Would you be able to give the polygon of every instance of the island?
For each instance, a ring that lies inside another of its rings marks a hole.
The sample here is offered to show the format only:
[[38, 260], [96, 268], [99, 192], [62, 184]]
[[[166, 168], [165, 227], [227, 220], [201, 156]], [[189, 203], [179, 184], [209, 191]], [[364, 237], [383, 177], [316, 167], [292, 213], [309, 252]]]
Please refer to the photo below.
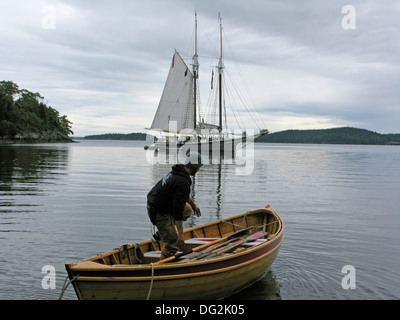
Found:
[[44, 98], [38, 93], [34, 93], [24, 89], [20, 89], [18, 85], [11, 81], [0, 81], [0, 142], [7, 143], [32, 143], [55, 142], [73, 142], [69, 135], [74, 133], [71, 129], [71, 124], [66, 115], [60, 116], [58, 111], [44, 102]]
[[[363, 129], [348, 127], [341, 127], [337, 128], [308, 130], [288, 130], [271, 133], [263, 137], [256, 141], [258, 143], [291, 143], [314, 144], [358, 144], [381, 145], [400, 145], [400, 134], [382, 134]], [[84, 139], [93, 140], [146, 140], [147, 135], [144, 133], [131, 133], [127, 134], [115, 133], [104, 134], [85, 136]]]
[[146, 140], [147, 134], [143, 133], [130, 133], [126, 134], [116, 133], [106, 133], [108, 134], [91, 135], [85, 136], [84, 139], [91, 140]]
[[338, 127], [340, 128], [304, 130], [288, 130], [272, 133], [265, 136], [258, 140], [258, 142], [279, 143], [291, 143], [314, 144], [344, 144], [367, 145], [400, 145], [400, 134], [382, 134], [368, 130], [350, 127]]

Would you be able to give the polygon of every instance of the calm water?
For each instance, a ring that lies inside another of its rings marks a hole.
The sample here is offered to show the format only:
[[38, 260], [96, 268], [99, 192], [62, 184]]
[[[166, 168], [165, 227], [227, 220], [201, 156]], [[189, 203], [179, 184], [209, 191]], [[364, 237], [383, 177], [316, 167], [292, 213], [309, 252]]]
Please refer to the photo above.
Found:
[[[268, 204], [280, 214], [286, 225], [285, 239], [278, 256], [265, 278], [232, 299], [400, 299], [400, 146], [366, 146], [255, 144], [254, 172], [248, 175], [237, 175], [236, 164], [216, 164], [204, 166], [194, 180], [193, 196], [202, 211], [202, 217], [188, 221], [186, 227], [197, 225], [262, 207]], [[0, 299], [58, 299], [66, 276], [64, 264], [108, 251], [122, 244], [139, 242], [151, 237], [151, 228], [145, 210], [147, 192], [157, 180], [169, 171], [170, 165], [148, 163], [142, 142], [100, 141], [83, 141], [75, 144], [0, 145]], [[42, 289], [42, 266], [53, 265], [56, 271], [56, 289]], [[356, 288], [345, 290], [342, 286], [342, 280], [347, 274], [341, 271], [346, 265], [354, 266], [356, 272], [354, 280]], [[77, 299], [71, 285], [62, 296], [64, 300]]]

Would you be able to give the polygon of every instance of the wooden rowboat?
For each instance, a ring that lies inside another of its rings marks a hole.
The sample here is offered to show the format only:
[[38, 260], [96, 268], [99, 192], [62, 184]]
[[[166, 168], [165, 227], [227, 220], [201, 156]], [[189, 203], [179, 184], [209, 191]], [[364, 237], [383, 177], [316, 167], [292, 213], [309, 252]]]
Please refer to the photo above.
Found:
[[[182, 250], [194, 251], [198, 253], [184, 256], [175, 261], [167, 263], [159, 263], [160, 249], [158, 243], [153, 240], [148, 240], [140, 243], [123, 245], [116, 249], [75, 263], [65, 264], [68, 276], [74, 287], [78, 299], [89, 300], [129, 299], [134, 300], [154, 299], [159, 300], [165, 299], [172, 300], [219, 299], [228, 297], [262, 278], [276, 257], [281, 244], [283, 240], [284, 224], [278, 214], [268, 207], [259, 209], [214, 222], [184, 230], [185, 246]], [[235, 240], [230, 235], [237, 233], [246, 228], [252, 235], [265, 231], [267, 235], [252, 242], [241, 241], [242, 246], [233, 245]], [[198, 249], [206, 247], [213, 254], [210, 258], [196, 259], [196, 254], [204, 254], [205, 249], [199, 253]], [[234, 251], [221, 250], [229, 246], [234, 247]]]

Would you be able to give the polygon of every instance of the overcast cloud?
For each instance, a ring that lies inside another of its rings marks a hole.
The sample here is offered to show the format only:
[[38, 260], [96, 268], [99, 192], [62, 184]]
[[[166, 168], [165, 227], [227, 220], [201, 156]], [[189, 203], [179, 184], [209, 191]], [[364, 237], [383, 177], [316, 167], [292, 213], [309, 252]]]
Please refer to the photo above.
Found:
[[[150, 125], [157, 107], [175, 48], [184, 54], [193, 54], [194, 13], [197, 9], [199, 25], [199, 48], [202, 103], [207, 103], [210, 74], [210, 63], [206, 58], [215, 52], [215, 42], [218, 38], [218, 12], [221, 12], [225, 34], [253, 95], [257, 111], [268, 129], [273, 132], [289, 129], [312, 129], [348, 126], [364, 128], [382, 133], [400, 132], [400, 1], [329, 1], [217, 0], [213, 1], [163, 0], [136, 1], [20, 0], [0, 0], [0, 80], [12, 80], [22, 88], [43, 94], [48, 103], [70, 119], [76, 136], [116, 132], [120, 133], [141, 132]], [[344, 29], [341, 20], [350, 23], [342, 9], [347, 4], [355, 9], [355, 29]], [[55, 14], [55, 20], [51, 19], [51, 9]], [[251, 123], [246, 123], [247, 128], [252, 128]], [[228, 69], [229, 57], [225, 62]]]

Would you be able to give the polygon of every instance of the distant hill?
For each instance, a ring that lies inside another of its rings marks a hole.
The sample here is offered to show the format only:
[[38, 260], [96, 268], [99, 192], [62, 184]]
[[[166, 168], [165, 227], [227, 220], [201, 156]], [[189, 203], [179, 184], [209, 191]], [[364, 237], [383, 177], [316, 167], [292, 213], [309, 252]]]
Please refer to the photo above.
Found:
[[131, 133], [127, 134], [111, 133], [107, 133], [109, 134], [89, 135], [84, 137], [84, 139], [91, 140], [146, 140], [147, 134], [143, 133]]
[[367, 130], [349, 127], [341, 127], [339, 128], [307, 130], [287, 130], [269, 134], [261, 138], [256, 142], [283, 143], [294, 143], [317, 144], [359, 144], [382, 145], [386, 145], [391, 144], [396, 145], [400, 145], [400, 134], [382, 134]]

